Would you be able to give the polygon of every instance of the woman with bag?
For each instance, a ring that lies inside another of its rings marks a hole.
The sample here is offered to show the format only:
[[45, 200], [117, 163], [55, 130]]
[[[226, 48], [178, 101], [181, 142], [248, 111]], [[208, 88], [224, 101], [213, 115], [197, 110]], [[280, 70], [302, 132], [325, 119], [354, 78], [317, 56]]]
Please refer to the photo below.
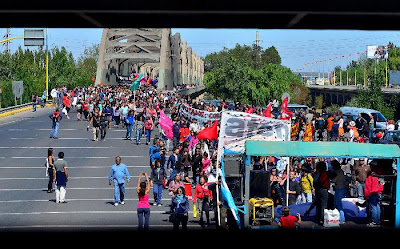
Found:
[[185, 194], [185, 189], [184, 187], [180, 187], [177, 189], [177, 193], [172, 202], [172, 212], [170, 217], [170, 221], [173, 222], [173, 227], [175, 231], [179, 230], [179, 225], [182, 224], [182, 230], [187, 230], [188, 215], [189, 209], [189, 201]]
[[200, 213], [200, 224], [203, 229], [205, 227], [203, 219], [203, 211], [205, 212], [207, 221], [207, 226], [211, 225], [210, 224], [209, 213], [209, 204], [211, 197], [211, 191], [209, 191], [207, 181], [203, 175], [199, 180], [199, 184], [197, 184], [194, 192], [193, 201], [197, 206], [198, 209]]
[[154, 201], [153, 206], [157, 206], [155, 205], [162, 206], [161, 202], [163, 189], [165, 188], [166, 184], [166, 180], [165, 180], [167, 176], [165, 171], [164, 168], [161, 168], [161, 163], [160, 159], [155, 161], [155, 166], [152, 170], [150, 179], [151, 179], [150, 185], [153, 187]]
[[46, 176], [50, 177], [49, 178], [48, 184], [48, 188], [47, 193], [51, 193], [54, 192], [53, 185], [53, 180], [54, 180], [53, 176], [54, 164], [54, 160], [53, 156], [55, 152], [53, 148], [49, 148], [48, 151], [48, 155], [46, 161]]
[[[150, 189], [150, 182], [147, 173], [140, 173], [138, 180], [137, 187], [137, 193], [139, 198], [139, 202], [137, 206], [137, 212], [139, 224], [138, 227], [139, 230], [145, 229], [143, 230], [148, 230], [149, 226], [150, 212], [149, 195]], [[141, 182], [141, 178], [144, 174], [147, 182]], [[145, 219], [144, 225], [143, 222], [143, 216]]]

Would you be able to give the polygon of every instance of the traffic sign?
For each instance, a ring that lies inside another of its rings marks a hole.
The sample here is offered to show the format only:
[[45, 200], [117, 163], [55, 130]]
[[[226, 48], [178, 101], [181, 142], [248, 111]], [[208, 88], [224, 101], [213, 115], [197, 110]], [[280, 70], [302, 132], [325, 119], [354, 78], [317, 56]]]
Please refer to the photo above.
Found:
[[44, 46], [44, 38], [45, 40], [44, 33], [44, 29], [25, 29], [24, 32], [24, 45], [27, 46]]

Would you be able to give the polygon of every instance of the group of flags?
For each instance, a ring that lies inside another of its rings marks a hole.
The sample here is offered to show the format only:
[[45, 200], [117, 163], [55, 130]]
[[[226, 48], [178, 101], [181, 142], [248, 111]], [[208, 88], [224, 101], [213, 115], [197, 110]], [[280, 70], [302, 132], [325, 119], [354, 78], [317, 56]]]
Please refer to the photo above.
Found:
[[[281, 114], [280, 119], [283, 120], [289, 120], [292, 118], [293, 114], [293, 112], [288, 109], [288, 104], [289, 98], [288, 96], [282, 101], [281, 110]], [[266, 109], [265, 111], [264, 109], [263, 116], [271, 118], [272, 116], [272, 112], [271, 114], [272, 108], [272, 102], [270, 102]]]
[[147, 87], [148, 86], [151, 84], [155, 86], [158, 82], [158, 80], [156, 78], [152, 79], [151, 75], [151, 73], [147, 79], [146, 79], [144, 74], [143, 73], [139, 75], [135, 75], [132, 82], [131, 87], [131, 91], [134, 91], [138, 89], [140, 85], [141, 84], [145, 83]]
[[[218, 138], [218, 121], [215, 121], [211, 127], [208, 127], [203, 129], [197, 134], [199, 140], [206, 139], [211, 141], [219, 139]], [[164, 132], [167, 137], [171, 140], [173, 137], [173, 122], [161, 109], [160, 111], [160, 116], [159, 123], [161, 128]]]

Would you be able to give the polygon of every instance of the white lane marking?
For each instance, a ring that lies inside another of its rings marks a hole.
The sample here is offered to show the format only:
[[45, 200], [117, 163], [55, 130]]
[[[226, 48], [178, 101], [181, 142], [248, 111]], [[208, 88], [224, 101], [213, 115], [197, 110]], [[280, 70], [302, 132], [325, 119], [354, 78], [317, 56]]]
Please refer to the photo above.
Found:
[[[93, 159], [102, 159], [115, 158], [115, 156], [110, 156], [112, 157], [65, 157], [66, 159], [69, 158], [73, 159], [76, 158]], [[13, 159], [45, 159], [45, 157], [10, 157]], [[149, 156], [119, 156], [122, 158], [138, 158], [147, 157]], [[51, 148], [55, 148], [57, 147], [53, 147]], [[49, 147], [44, 147], [47, 148]]]
[[[59, 131], [75, 131], [80, 129], [59, 129]], [[46, 131], [50, 131], [53, 129], [35, 129], [33, 130]]]
[[[60, 146], [62, 147], [53, 147], [51, 148], [58, 149], [105, 149], [116, 148], [114, 147], [88, 147], [90, 146], [84, 147], [64, 147]], [[50, 147], [38, 147], [34, 146], [28, 147], [29, 146], [25, 147], [0, 147], [0, 149], [47, 149]]]
[[[31, 138], [18, 138], [12, 137], [7, 139], [16, 140], [36, 140], [43, 139], [41, 140], [46, 140], [50, 139], [48, 137], [38, 138], [39, 137]], [[58, 140], [92, 140], [92, 138], [58, 138]], [[122, 138], [110, 138], [106, 137], [106, 140], [125, 140], [127, 139], [120, 137]], [[141, 140], [145, 140], [147, 138], [141, 138]], [[134, 137], [132, 140], [132, 141], [136, 141]]]
[[[68, 168], [73, 169], [92, 169], [107, 168], [111, 168], [111, 165], [107, 166], [68, 166]], [[19, 166], [9, 167], [4, 167], [0, 166], [0, 169], [43, 169], [46, 167], [29, 167], [25, 166], [17, 167]], [[127, 166], [127, 168], [149, 168], [150, 166], [148, 165], [146, 166]]]
[[[53, 212], [39, 212], [19, 213], [0, 213], [0, 215], [34, 215], [53, 214], [137, 214], [137, 211], [68, 211], [60, 212], [55, 211]], [[151, 213], [164, 214], [167, 212], [165, 211], [158, 211], [152, 210]], [[191, 211], [189, 211], [189, 213], [194, 213]], [[66, 201], [68, 202], [68, 198]]]
[[[80, 225], [37, 225], [17, 226], [0, 226], [0, 229], [25, 229], [30, 228], [28, 229], [37, 228], [41, 228], [39, 229], [48, 228], [137, 228], [139, 224], [133, 225], [118, 225], [120, 224], [114, 225], [106, 225], [102, 224], [96, 225], [84, 225], [78, 224]], [[150, 231], [153, 228], [163, 228], [167, 227], [172, 229], [173, 225], [172, 224], [168, 225], [156, 225], [150, 224], [149, 227]], [[196, 228], [201, 228], [199, 227], [201, 226], [197, 225], [188, 224], [187, 227]]]
[[[44, 178], [0, 178], [0, 180], [47, 180], [50, 178], [46, 177], [42, 177]], [[108, 179], [108, 176], [97, 177], [93, 177], [93, 176], [91, 177], [69, 177], [69, 179]], [[137, 178], [140, 176], [132, 176], [131, 174], [131, 178]]]
[[[47, 189], [40, 188], [42, 189], [0, 189], [0, 193], [2, 190], [3, 192], [16, 191], [47, 191]], [[107, 187], [109, 188], [70, 188], [68, 187], [65, 189], [70, 190], [109, 190], [115, 188], [112, 186]], [[136, 187], [127, 187], [124, 189], [129, 190], [135, 190], [138, 188]], [[47, 177], [46, 179], [48, 179]]]
[[[47, 200], [49, 199], [45, 200], [14, 200], [4, 201], [0, 201], [0, 203], [16, 203], [33, 202], [51, 202], [51, 200]], [[114, 200], [107, 198], [109, 199], [68, 199], [68, 202], [83, 201], [108, 201], [112, 202]], [[139, 199], [126, 198], [123, 200], [128, 201], [139, 201]], [[161, 201], [171, 201], [171, 198], [166, 199], [162, 198]], [[167, 206], [169, 205], [165, 205], [163, 207]]]

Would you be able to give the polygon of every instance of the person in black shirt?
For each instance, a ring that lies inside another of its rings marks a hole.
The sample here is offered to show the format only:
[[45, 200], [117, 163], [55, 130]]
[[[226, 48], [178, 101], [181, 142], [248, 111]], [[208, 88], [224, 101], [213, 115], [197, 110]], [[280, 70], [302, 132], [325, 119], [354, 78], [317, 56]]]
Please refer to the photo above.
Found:
[[93, 129], [92, 127], [93, 133], [93, 140], [91, 141], [98, 141], [99, 132], [100, 126], [100, 116], [97, 109], [96, 109], [93, 114], [91, 119], [87, 127], [87, 130], [89, 130], [90, 125], [93, 124]]
[[296, 204], [297, 197], [299, 196], [301, 192], [301, 188], [299, 184], [296, 180], [295, 177], [296, 175], [294, 171], [291, 171], [290, 173], [289, 188], [288, 195], [289, 193], [288, 202], [289, 202], [288, 205], [292, 205]]

